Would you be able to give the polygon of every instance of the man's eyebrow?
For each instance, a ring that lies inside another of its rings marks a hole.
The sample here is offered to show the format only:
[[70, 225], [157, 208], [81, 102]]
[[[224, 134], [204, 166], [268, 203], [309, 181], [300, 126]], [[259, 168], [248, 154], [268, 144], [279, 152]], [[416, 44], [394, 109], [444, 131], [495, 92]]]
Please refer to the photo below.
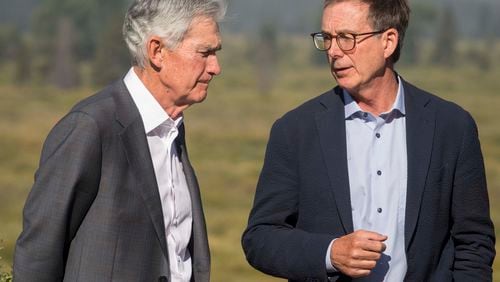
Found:
[[[341, 34], [355, 33], [354, 31], [346, 29], [338, 29], [340, 30], [335, 30], [335, 32], [337, 35], [343, 33]], [[331, 33], [327, 31], [322, 30], [321, 32], [328, 35], [333, 37], [334, 35]]]
[[209, 45], [199, 45], [197, 49], [201, 49], [205, 51], [206, 52], [211, 52], [220, 51], [222, 49], [222, 45], [220, 44], [216, 45], [218, 46], [213, 47]]
[[215, 47], [211, 47], [207, 48], [207, 51], [212, 52], [214, 52], [222, 50], [222, 45], [218, 45]]

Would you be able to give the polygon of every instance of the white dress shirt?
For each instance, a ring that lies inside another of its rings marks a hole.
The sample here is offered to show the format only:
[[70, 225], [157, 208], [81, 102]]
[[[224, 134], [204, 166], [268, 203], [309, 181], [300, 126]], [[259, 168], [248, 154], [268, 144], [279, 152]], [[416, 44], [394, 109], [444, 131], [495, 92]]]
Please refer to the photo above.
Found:
[[171, 277], [172, 282], [190, 281], [192, 270], [191, 256], [187, 247], [190, 240], [192, 228], [192, 211], [190, 196], [182, 164], [179, 158], [174, 141], [178, 135], [178, 127], [182, 122], [182, 116], [173, 121], [144, 85], [131, 67], [125, 78], [124, 82], [136, 105], [143, 121], [158, 187], [162, 206]]
[[[383, 253], [376, 266], [368, 277], [356, 279], [352, 281], [403, 281], [407, 268], [404, 233], [407, 186], [406, 120], [405, 115], [404, 92], [400, 78], [398, 77], [399, 87], [395, 101], [390, 110], [377, 116], [364, 112], [348, 93], [344, 91], [347, 152], [347, 158], [353, 225], [355, 231], [361, 229], [376, 232], [389, 237], [385, 242], [387, 248]], [[327, 252], [327, 269], [333, 271], [329, 257], [330, 246]]]

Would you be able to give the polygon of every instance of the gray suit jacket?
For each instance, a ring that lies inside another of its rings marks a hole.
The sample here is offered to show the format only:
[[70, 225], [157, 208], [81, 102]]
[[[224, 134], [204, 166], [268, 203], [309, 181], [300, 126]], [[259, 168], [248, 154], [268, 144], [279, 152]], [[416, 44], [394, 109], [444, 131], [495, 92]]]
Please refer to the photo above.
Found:
[[[16, 281], [168, 281], [169, 271], [166, 239], [160, 199], [142, 119], [124, 83], [120, 80], [98, 93], [77, 104], [51, 131], [43, 147], [39, 168], [35, 176], [35, 182], [25, 205], [23, 219], [23, 230], [16, 244], [13, 270]], [[182, 126], [176, 142], [183, 165], [192, 200], [193, 230], [189, 246], [193, 263], [193, 281], [209, 281], [210, 267], [210, 257], [205, 223], [197, 180], [188, 159]]]

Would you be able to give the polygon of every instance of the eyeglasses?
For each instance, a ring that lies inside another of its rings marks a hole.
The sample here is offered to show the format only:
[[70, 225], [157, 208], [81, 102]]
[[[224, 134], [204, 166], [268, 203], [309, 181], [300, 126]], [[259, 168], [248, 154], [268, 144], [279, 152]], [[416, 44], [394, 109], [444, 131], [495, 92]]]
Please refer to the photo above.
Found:
[[[378, 34], [385, 32], [387, 29], [383, 30], [363, 33], [339, 33], [336, 35], [332, 35], [328, 33], [323, 32], [319, 32], [311, 33], [312, 38], [315, 46], [318, 50], [322, 51], [326, 51], [330, 49], [332, 44], [332, 40], [334, 37], [339, 48], [343, 51], [351, 51], [356, 47], [356, 43], [359, 43], [372, 36]], [[361, 36], [366, 36], [365, 38], [359, 39], [357, 38]]]

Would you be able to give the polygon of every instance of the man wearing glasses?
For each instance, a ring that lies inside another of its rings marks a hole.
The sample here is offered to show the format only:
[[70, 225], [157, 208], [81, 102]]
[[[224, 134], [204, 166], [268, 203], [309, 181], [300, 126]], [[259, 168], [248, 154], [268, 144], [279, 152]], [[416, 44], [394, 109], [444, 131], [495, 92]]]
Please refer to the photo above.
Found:
[[410, 11], [406, 0], [326, 0], [324, 6], [321, 32], [312, 33], [315, 48], [326, 53], [332, 74], [338, 86], [284, 115], [273, 126], [248, 225], [241, 241], [250, 265], [268, 274], [296, 281], [344, 281], [353, 278], [357, 281], [492, 281], [491, 267], [495, 254], [493, 225], [490, 218], [484, 166], [475, 122], [469, 114], [458, 106], [419, 89], [405, 81], [393, 69], [399, 57]]

